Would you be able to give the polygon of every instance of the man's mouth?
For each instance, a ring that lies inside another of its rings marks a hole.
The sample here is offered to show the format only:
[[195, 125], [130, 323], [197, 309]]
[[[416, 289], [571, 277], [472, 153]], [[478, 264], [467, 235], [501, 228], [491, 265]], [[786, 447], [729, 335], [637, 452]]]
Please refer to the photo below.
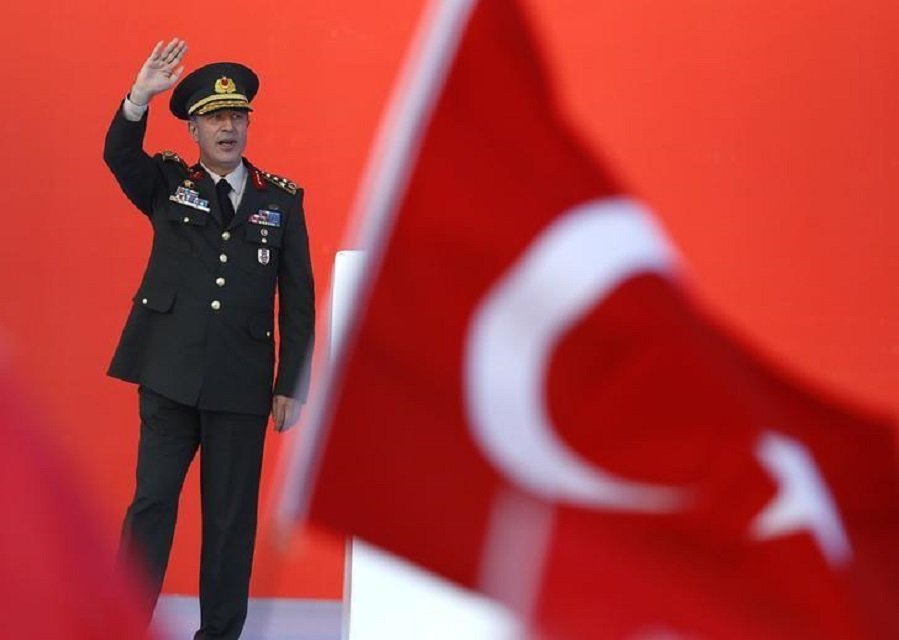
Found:
[[224, 150], [229, 151], [233, 149], [236, 144], [236, 141], [231, 139], [225, 139], [217, 142], [217, 145]]

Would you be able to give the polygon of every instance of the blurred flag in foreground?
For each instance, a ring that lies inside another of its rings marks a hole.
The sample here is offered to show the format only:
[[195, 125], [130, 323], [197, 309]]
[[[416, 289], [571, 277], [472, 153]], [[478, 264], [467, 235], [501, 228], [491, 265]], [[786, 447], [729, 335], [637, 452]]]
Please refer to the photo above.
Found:
[[558, 116], [524, 12], [513, 0], [433, 2], [403, 78], [361, 198], [362, 242], [371, 260], [307, 444], [295, 467], [306, 477], [288, 487], [287, 504], [315, 521], [354, 534], [505, 603], [530, 622], [538, 636], [558, 638], [897, 638], [899, 633], [899, 492], [894, 443], [889, 428], [834, 406], [770, 371], [697, 312], [679, 284], [673, 255], [652, 216], [580, 144]]
[[104, 544], [66, 466], [46, 443], [43, 425], [25, 408], [21, 390], [5, 371], [0, 371], [0, 533], [0, 639], [78, 640], [141, 639], [150, 636], [145, 632], [146, 616], [139, 606], [138, 590], [114, 566], [115, 550]]

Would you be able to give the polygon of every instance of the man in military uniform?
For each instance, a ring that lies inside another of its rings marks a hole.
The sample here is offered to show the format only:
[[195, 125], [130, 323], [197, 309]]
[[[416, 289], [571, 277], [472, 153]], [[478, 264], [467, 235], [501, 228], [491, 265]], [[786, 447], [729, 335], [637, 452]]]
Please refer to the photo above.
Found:
[[[150, 580], [151, 610], [159, 594], [173, 538], [179, 494], [189, 463], [200, 448], [203, 525], [200, 582], [201, 627], [194, 639], [237, 639], [246, 617], [264, 436], [269, 412], [278, 431], [294, 423], [305, 395], [314, 321], [314, 293], [303, 207], [303, 191], [290, 181], [264, 172], [243, 158], [252, 100], [260, 82], [249, 68], [232, 62], [206, 65], [186, 76], [171, 94], [170, 110], [185, 121], [199, 151], [199, 162], [191, 167], [168, 150], [152, 157], [143, 150], [148, 106], [155, 96], [173, 87], [182, 73], [186, 43], [175, 38], [165, 46], [159, 42], [139, 72], [130, 93], [118, 109], [106, 137], [104, 158], [127, 197], [150, 221], [154, 234], [149, 261], [108, 374], [139, 385], [140, 429], [136, 493], [124, 519], [122, 553], [143, 562]], [[275, 353], [273, 317], [276, 287], [278, 292], [279, 345], [277, 378], [273, 380]]]

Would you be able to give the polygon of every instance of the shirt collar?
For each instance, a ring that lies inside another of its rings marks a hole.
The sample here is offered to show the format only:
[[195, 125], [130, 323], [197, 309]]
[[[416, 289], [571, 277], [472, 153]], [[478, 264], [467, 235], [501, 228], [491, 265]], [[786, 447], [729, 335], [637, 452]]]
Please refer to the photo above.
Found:
[[224, 177], [220, 176], [211, 170], [204, 164], [200, 163], [203, 168], [210, 176], [213, 180], [216, 185], [219, 180], [223, 178], [228, 181], [232, 188], [233, 193], [240, 195], [243, 190], [248, 172], [245, 165], [242, 160], [241, 163], [230, 173]]

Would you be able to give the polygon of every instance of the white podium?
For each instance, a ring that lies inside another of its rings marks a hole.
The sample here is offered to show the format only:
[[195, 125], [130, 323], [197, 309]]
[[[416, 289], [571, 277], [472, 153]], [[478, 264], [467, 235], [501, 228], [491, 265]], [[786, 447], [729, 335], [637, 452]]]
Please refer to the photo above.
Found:
[[[348, 542], [345, 579], [343, 640], [511, 640], [520, 636], [520, 630], [514, 617], [496, 603], [454, 585], [357, 539]], [[332, 280], [331, 319], [331, 354], [335, 353], [351, 313], [359, 279], [365, 268], [365, 257], [362, 251], [347, 250], [336, 253]]]

